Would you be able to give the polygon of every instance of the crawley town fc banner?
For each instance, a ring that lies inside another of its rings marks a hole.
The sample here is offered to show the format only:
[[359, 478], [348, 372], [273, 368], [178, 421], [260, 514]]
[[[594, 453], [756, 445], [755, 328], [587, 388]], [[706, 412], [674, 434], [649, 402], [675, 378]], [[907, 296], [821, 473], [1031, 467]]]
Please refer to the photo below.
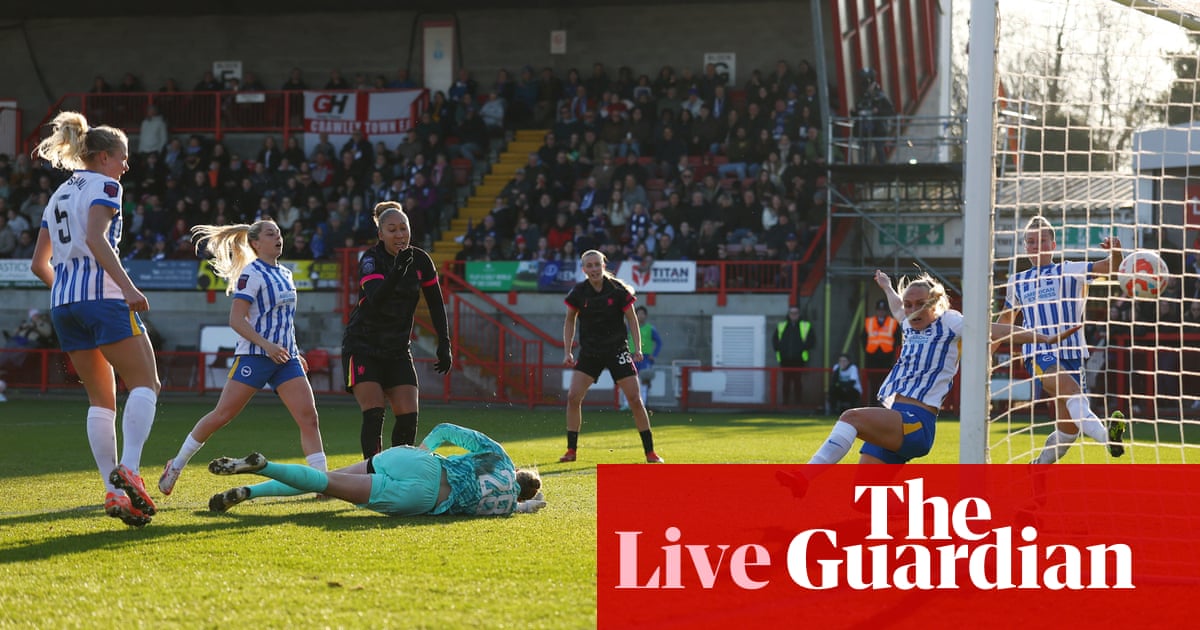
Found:
[[317, 144], [321, 133], [327, 133], [332, 144], [339, 149], [349, 140], [353, 131], [362, 131], [368, 141], [373, 144], [382, 141], [391, 149], [403, 140], [405, 133], [419, 122], [419, 115], [423, 105], [425, 90], [393, 90], [383, 91], [306, 91], [304, 111], [305, 125], [305, 152], [309, 155]]

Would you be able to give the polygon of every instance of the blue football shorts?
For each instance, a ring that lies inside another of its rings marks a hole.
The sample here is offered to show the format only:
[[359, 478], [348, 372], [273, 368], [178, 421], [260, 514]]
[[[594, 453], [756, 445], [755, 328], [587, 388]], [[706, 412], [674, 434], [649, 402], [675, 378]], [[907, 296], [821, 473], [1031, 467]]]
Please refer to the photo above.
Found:
[[144, 334], [145, 328], [137, 314], [131, 311], [125, 301], [118, 299], [108, 299], [69, 303], [54, 307], [51, 312], [51, 318], [62, 350], [67, 352], [92, 349], [121, 341], [127, 338]]
[[903, 464], [915, 458], [926, 455], [931, 449], [934, 442], [936, 431], [936, 415], [919, 406], [905, 403], [893, 404], [892, 410], [901, 414], [904, 436], [901, 447], [895, 451], [888, 450], [876, 445], [864, 443], [859, 453], [875, 457], [886, 463], [893, 464]]
[[265, 385], [269, 385], [274, 388], [295, 378], [305, 376], [298, 357], [294, 356], [284, 363], [280, 364], [276, 363], [270, 358], [264, 355], [237, 355], [228, 374], [229, 379], [249, 386], [255, 389], [260, 389]]

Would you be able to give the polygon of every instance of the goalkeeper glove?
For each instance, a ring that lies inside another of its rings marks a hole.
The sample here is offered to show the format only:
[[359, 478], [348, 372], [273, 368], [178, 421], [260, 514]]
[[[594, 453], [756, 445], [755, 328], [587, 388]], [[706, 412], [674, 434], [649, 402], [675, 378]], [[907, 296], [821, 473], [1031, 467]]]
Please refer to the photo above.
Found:
[[414, 257], [412, 246], [400, 251], [395, 257], [393, 269], [401, 278], [406, 274], [413, 261]]
[[544, 507], [547, 503], [544, 499], [543, 495], [539, 492], [535, 497], [525, 501], [519, 502], [517, 506], [516, 511], [520, 513], [534, 513]]
[[452, 354], [449, 340], [445, 340], [438, 343], [436, 354], [437, 354], [437, 360], [434, 366], [435, 371], [439, 374], [445, 374], [449, 372], [452, 366]]

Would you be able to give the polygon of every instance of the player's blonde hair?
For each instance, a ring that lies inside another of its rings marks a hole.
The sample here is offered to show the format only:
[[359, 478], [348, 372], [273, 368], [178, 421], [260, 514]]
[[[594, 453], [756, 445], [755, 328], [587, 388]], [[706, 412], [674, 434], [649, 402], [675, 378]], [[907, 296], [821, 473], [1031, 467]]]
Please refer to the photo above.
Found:
[[624, 287], [628, 291], [630, 295], [635, 295], [636, 291], [634, 287], [620, 279], [607, 269], [607, 258], [603, 252], [595, 249], [586, 250], [580, 257], [581, 265], [584, 259], [590, 256], [596, 256], [600, 258], [601, 262], [605, 265], [604, 276], [620, 286]]
[[111, 153], [120, 148], [128, 148], [128, 139], [124, 132], [119, 129], [103, 125], [90, 128], [85, 116], [77, 112], [65, 111], [58, 114], [50, 124], [52, 130], [50, 135], [41, 141], [34, 150], [34, 155], [41, 157], [57, 168], [71, 170], [87, 168], [94, 156], [100, 153]]
[[197, 253], [204, 244], [212, 257], [209, 263], [216, 275], [227, 281], [226, 295], [232, 295], [236, 288], [233, 280], [239, 276], [244, 268], [258, 257], [250, 242], [257, 241], [264, 226], [269, 223], [275, 225], [274, 221], [269, 219], [261, 219], [252, 224], [233, 224], [224, 226], [208, 225], [197, 225], [190, 230], [196, 239], [195, 245]]
[[[933, 312], [934, 318], [940, 317], [949, 307], [949, 299], [944, 285], [927, 272], [923, 272], [916, 277], [911, 279], [905, 277], [901, 279], [897, 288], [898, 292], [902, 297], [908, 288], [914, 286], [927, 288], [928, 295], [922, 309], [930, 308]], [[919, 310], [914, 312], [906, 318], [910, 320], [920, 312]]]

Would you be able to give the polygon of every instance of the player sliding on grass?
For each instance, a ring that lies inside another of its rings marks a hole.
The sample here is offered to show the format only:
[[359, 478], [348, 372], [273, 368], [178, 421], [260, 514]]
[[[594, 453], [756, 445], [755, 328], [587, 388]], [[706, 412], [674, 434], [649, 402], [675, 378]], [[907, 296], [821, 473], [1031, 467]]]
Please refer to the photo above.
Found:
[[[540, 489], [541, 481], [537, 471], [516, 468], [502, 446], [482, 433], [452, 424], [444, 423], [435, 427], [419, 446], [395, 446], [347, 467], [326, 473], [304, 465], [273, 463], [257, 452], [243, 458], [219, 458], [209, 463], [210, 472], [221, 475], [255, 473], [273, 479], [253, 486], [234, 488], [213, 496], [209, 504], [211, 511], [221, 512], [248, 499], [270, 496], [289, 496], [313, 492], [344, 500], [361, 507], [392, 516], [437, 515], [506, 515], [515, 512], [535, 512], [545, 505]], [[433, 452], [446, 443], [465, 449], [468, 453], [446, 457]]]
[[[960, 342], [964, 319], [960, 312], [949, 308], [949, 300], [942, 284], [927, 274], [900, 282], [900, 294], [893, 288], [887, 275], [877, 269], [874, 279], [886, 295], [892, 315], [900, 322], [903, 335], [900, 356], [881, 386], [878, 395], [884, 406], [851, 409], [841, 414], [827, 439], [807, 463], [814, 464], [833, 464], [844, 458], [857, 438], [864, 440], [858, 463], [882, 463], [901, 464], [929, 453], [934, 441], [937, 415], [958, 371]], [[1078, 325], [1054, 335], [1047, 335], [1008, 324], [993, 323], [990, 330], [993, 338], [1012, 336], [1014, 340], [1035, 343], [1054, 343], [1074, 333]], [[807, 487], [807, 477], [781, 474], [781, 480], [798, 494], [803, 494]]]
[[[1109, 251], [1109, 257], [1096, 262], [1078, 261], [1053, 262], [1056, 244], [1053, 226], [1042, 216], [1034, 216], [1025, 227], [1024, 245], [1033, 268], [1013, 274], [1009, 281], [1005, 309], [998, 318], [999, 323], [1014, 323], [1016, 314], [1020, 312], [1023, 326], [1047, 333], [1082, 323], [1086, 298], [1086, 285], [1096, 276], [1115, 272], [1122, 260], [1121, 243], [1116, 237], [1106, 237], [1099, 246]], [[1095, 441], [1105, 444], [1113, 458], [1124, 455], [1123, 438], [1126, 426], [1121, 412], [1114, 412], [1106, 427], [1091, 409], [1087, 395], [1083, 367], [1089, 355], [1082, 333], [1062, 337], [1062, 343], [1038, 345], [1027, 343], [1022, 348], [1026, 368], [1036, 379], [1037, 387], [1046, 391], [1055, 401], [1057, 424], [1034, 463], [1050, 464], [1059, 460], [1078, 437], [1080, 430]]]

